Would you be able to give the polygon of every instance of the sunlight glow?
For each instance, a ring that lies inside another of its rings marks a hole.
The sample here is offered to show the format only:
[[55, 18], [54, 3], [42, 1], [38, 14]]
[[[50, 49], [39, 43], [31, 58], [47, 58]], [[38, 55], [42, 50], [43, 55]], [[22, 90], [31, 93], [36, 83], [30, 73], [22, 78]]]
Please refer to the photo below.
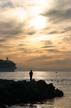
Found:
[[[29, 41], [32, 44], [38, 43], [42, 41], [49, 41], [49, 40], [53, 40], [53, 36], [52, 35], [40, 35], [38, 36], [38, 35], [37, 36], [36, 35], [29, 38], [28, 37]], [[37, 44], [36, 45], [37, 45]], [[39, 44], [38, 45], [39, 45]]]
[[32, 28], [33, 26], [36, 31], [43, 29], [46, 25], [46, 21], [45, 17], [41, 16], [37, 16], [33, 18], [30, 22], [30, 25]]
[[19, 22], [24, 22], [24, 20], [26, 17], [26, 12], [21, 8], [16, 8], [14, 11], [14, 15], [17, 19]]

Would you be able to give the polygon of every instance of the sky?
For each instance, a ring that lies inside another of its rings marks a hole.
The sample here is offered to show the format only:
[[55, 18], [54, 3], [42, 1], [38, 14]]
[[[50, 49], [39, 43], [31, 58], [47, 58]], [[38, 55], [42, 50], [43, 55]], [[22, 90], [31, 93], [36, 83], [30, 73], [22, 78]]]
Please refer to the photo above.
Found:
[[9, 59], [14, 61], [17, 65], [17, 69], [20, 70], [30, 70], [30, 69], [34, 70], [47, 71], [47, 70], [52, 71], [71, 71], [71, 0], [0, 0], [0, 59], [6, 59], [7, 56]]

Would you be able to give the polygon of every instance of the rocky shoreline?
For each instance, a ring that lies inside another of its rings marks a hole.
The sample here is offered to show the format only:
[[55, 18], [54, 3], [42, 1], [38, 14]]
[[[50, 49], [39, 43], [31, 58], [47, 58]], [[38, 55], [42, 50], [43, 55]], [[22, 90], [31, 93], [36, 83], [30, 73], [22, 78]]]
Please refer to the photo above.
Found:
[[43, 80], [39, 80], [37, 81], [33, 80], [29, 81], [24, 80], [20, 81], [8, 80], [0, 80], [0, 105], [10, 105], [24, 103], [30, 103], [43, 101], [48, 99], [52, 99], [56, 97], [62, 97], [64, 95], [63, 91], [60, 90], [54, 87], [54, 85], [52, 83], [48, 84]]

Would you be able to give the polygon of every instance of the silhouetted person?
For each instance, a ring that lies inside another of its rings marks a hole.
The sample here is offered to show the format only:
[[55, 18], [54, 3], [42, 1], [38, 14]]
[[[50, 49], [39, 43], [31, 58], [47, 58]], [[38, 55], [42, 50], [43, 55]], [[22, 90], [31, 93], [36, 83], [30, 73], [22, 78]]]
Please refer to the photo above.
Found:
[[31, 69], [29, 73], [30, 77], [30, 82], [32, 79], [33, 73]]

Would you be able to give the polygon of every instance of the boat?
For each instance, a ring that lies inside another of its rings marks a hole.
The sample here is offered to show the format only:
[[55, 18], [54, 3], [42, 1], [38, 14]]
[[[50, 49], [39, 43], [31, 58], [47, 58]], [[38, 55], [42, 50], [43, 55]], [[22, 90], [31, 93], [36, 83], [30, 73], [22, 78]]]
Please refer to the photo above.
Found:
[[8, 59], [8, 56], [5, 60], [1, 59], [0, 60], [0, 72], [14, 72], [16, 68], [16, 64], [12, 61]]

